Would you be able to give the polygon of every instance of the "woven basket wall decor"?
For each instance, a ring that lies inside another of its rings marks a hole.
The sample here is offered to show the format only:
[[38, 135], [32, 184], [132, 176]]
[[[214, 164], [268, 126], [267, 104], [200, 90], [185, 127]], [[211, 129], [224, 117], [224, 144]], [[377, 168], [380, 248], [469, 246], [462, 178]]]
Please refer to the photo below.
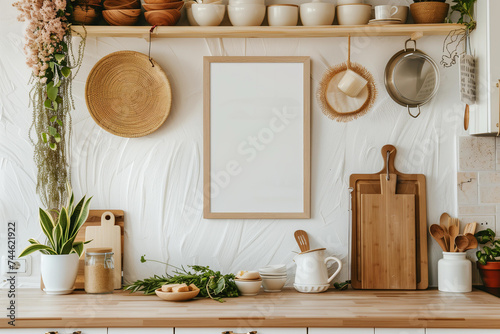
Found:
[[171, 88], [167, 76], [157, 63], [146, 55], [135, 51], [120, 51], [109, 54], [97, 62], [90, 72], [86, 82], [85, 95], [87, 107], [94, 121], [103, 129], [115, 135], [129, 138], [145, 136], [157, 130], [166, 120], [170, 112], [172, 100]]
[[[347, 62], [337, 65], [328, 69], [321, 81], [317, 93], [317, 97], [320, 103], [321, 108], [324, 114], [330, 118], [339, 122], [348, 122], [364, 115], [371, 109], [376, 99], [377, 93], [377, 89], [373, 77], [369, 71], [361, 65], [350, 61], [350, 38], [349, 36], [348, 49], [348, 57]], [[348, 69], [352, 70], [364, 78], [368, 82], [359, 95], [355, 97], [351, 97], [343, 93], [338, 87], [340, 81]]]

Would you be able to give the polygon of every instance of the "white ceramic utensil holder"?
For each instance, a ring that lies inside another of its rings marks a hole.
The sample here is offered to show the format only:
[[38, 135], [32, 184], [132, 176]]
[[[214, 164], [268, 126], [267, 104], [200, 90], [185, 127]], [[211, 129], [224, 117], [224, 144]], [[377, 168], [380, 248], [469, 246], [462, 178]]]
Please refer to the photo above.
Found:
[[471, 261], [466, 258], [466, 252], [443, 252], [443, 258], [438, 261], [438, 287], [439, 291], [448, 292], [470, 292], [472, 289], [472, 268]]

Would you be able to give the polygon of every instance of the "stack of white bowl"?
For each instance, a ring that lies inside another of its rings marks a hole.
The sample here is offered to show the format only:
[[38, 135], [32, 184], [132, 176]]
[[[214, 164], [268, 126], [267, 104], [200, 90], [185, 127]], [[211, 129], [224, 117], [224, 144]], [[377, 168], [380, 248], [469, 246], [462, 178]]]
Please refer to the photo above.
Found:
[[190, 25], [197, 26], [218, 26], [222, 21], [224, 17], [225, 11], [225, 6], [222, 2], [222, 0], [201, 0], [197, 2], [195, 1], [190, 1], [186, 2], [186, 8], [188, 20], [190, 23]]
[[266, 13], [266, 9], [265, 0], [229, 0], [228, 9], [228, 15], [232, 25], [235, 26], [260, 26], [264, 19]]
[[286, 282], [287, 278], [286, 265], [281, 264], [279, 265], [269, 265], [263, 268], [259, 268], [259, 273], [262, 278], [262, 285], [265, 292], [280, 292], [284, 286]]
[[372, 14], [372, 6], [369, 4], [364, 4], [364, 0], [338, 0], [337, 12], [337, 16], [339, 25], [363, 25], [368, 24]]

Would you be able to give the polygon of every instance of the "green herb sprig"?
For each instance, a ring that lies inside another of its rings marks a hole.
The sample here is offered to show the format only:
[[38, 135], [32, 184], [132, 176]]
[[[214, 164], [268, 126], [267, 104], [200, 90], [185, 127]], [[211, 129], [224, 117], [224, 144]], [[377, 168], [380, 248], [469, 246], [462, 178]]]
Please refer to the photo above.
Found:
[[192, 269], [188, 270], [181, 266], [180, 268], [161, 261], [146, 259], [144, 254], [141, 258], [142, 263], [149, 261], [164, 264], [168, 267], [174, 268], [173, 275], [155, 275], [149, 278], [143, 280], [139, 280], [123, 288], [131, 292], [142, 292], [147, 295], [155, 294], [155, 290], [166, 284], [180, 284], [184, 283], [188, 285], [193, 284], [200, 288], [200, 297], [209, 298], [216, 300], [220, 302], [224, 302], [223, 298], [230, 297], [238, 297], [239, 293], [234, 280], [234, 274], [228, 274], [224, 275], [217, 271], [213, 271], [207, 266], [198, 266], [200, 265], [186, 266]]

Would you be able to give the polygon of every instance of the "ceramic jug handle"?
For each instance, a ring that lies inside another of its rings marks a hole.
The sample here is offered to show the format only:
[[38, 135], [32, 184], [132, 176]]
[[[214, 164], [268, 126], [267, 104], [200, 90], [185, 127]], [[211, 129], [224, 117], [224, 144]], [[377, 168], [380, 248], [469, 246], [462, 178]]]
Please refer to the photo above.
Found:
[[329, 260], [335, 261], [338, 263], [338, 267], [334, 274], [329, 277], [328, 279], [328, 283], [332, 283], [330, 282], [335, 278], [342, 268], [342, 263], [338, 258], [334, 257], [327, 257], [326, 259], [325, 257], [324, 263], [327, 264]]

